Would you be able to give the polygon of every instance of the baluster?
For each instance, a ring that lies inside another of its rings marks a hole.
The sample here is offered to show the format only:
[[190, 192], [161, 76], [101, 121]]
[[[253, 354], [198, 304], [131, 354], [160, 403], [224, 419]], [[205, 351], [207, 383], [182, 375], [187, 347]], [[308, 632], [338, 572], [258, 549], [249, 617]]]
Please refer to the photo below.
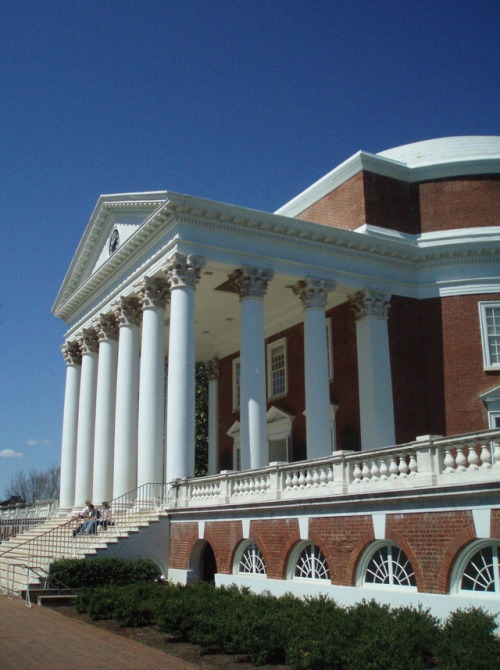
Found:
[[325, 470], [326, 469], [322, 467], [320, 470], [319, 481], [319, 485], [322, 486], [326, 486], [328, 482], [328, 476]]
[[397, 479], [399, 474], [399, 469], [396, 460], [396, 456], [391, 456], [390, 459], [390, 463], [389, 467], [390, 477], [392, 479]]
[[406, 456], [407, 455], [403, 454], [399, 456], [399, 468], [400, 476], [405, 479], [408, 475], [407, 476], [408, 470], [408, 466], [406, 462]]
[[328, 467], [327, 472], [327, 482], [332, 484], [334, 476], [332, 467]]
[[468, 454], [467, 459], [469, 466], [468, 470], [478, 470], [479, 468], [478, 464], [479, 460], [479, 456], [477, 453], [475, 445], [471, 444], [468, 448]]
[[313, 478], [310, 470], [307, 470], [306, 477], [306, 487], [308, 488], [312, 488]]
[[379, 477], [379, 469], [376, 460], [372, 460], [372, 465], [370, 471], [371, 480], [374, 481], [378, 481]]
[[456, 470], [462, 472], [466, 470], [467, 459], [466, 458], [463, 452], [463, 448], [461, 447], [457, 447], [456, 451], [457, 451], [455, 459], [456, 463]]
[[292, 488], [292, 478], [289, 472], [288, 472], [285, 479], [285, 489], [289, 490], [288, 489]]
[[312, 486], [315, 487], [315, 488], [319, 486], [320, 482], [320, 476], [317, 468], [316, 468], [313, 473], [312, 478]]
[[493, 453], [494, 468], [500, 468], [500, 442], [498, 441], [494, 442]]
[[454, 473], [455, 471], [454, 467], [455, 465], [455, 460], [452, 454], [450, 449], [446, 449], [445, 452], [445, 457], [443, 462], [445, 466], [445, 468], [444, 472], [447, 473]]
[[299, 480], [299, 486], [300, 488], [304, 488], [305, 487], [306, 479], [302, 470], [300, 471]]
[[370, 469], [367, 462], [363, 462], [362, 471], [362, 477], [364, 482], [368, 482], [370, 478]]
[[255, 492], [256, 487], [255, 478], [252, 477], [249, 482], [249, 493], [252, 494]]
[[380, 480], [384, 481], [388, 480], [388, 472], [389, 472], [386, 461], [383, 457], [380, 461], [379, 469], [380, 479]]
[[418, 471], [418, 467], [415, 455], [416, 454], [412, 453], [410, 455], [409, 467], [408, 465], [409, 469], [410, 476], [415, 477]]
[[481, 465], [481, 469], [490, 469], [492, 466], [492, 455], [489, 449], [487, 444], [483, 444], [481, 448], [481, 452], [480, 457], [482, 463]]
[[293, 488], [298, 488], [299, 484], [299, 478], [297, 473], [296, 470], [293, 474], [292, 482], [293, 484]]

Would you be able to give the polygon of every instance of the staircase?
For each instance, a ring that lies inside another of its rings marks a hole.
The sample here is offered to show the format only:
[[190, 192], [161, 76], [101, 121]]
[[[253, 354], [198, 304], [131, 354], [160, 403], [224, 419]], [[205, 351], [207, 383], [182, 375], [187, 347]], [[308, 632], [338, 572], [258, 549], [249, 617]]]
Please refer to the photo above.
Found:
[[166, 495], [166, 487], [161, 484], [147, 484], [110, 502], [114, 522], [105, 529], [100, 527], [96, 534], [73, 534], [82, 524], [81, 519], [58, 515], [42, 524], [4, 542], [0, 546], [0, 589], [10, 597], [26, 591], [28, 604], [30, 588], [46, 587], [50, 565], [54, 560], [64, 558], [82, 558], [105, 552], [108, 547], [137, 532], [160, 518]]

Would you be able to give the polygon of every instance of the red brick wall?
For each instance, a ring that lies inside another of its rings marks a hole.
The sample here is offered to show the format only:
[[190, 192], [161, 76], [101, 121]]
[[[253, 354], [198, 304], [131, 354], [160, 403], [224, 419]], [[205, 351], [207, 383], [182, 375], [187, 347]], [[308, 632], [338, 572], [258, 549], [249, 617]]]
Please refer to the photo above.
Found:
[[359, 173], [303, 211], [296, 218], [339, 228], [353, 230], [366, 223], [412, 234], [462, 228], [500, 225], [500, 177], [496, 175], [457, 177], [412, 184], [364, 171]]
[[366, 223], [364, 191], [363, 174], [359, 173], [303, 211], [296, 218], [302, 220], [318, 223], [333, 227], [352, 230]]
[[420, 216], [422, 232], [499, 225], [500, 217], [500, 176], [460, 177], [435, 181], [424, 182], [419, 185]]
[[198, 522], [185, 522], [181, 523], [172, 523], [170, 526], [170, 568], [187, 570], [189, 565], [189, 559], [192, 548], [198, 537]]
[[[478, 303], [484, 300], [488, 301], [500, 299], [500, 294], [479, 295], [444, 297], [441, 301], [442, 358], [443, 362], [442, 387], [437, 393], [442, 393], [445, 416], [445, 434], [450, 435], [488, 428], [486, 408], [480, 399], [479, 395], [500, 384], [500, 371], [486, 373], [483, 369], [483, 364]], [[427, 343], [432, 347], [440, 346], [436, 343]], [[432, 394], [432, 387], [428, 392]], [[435, 383], [440, 383], [436, 378]], [[433, 402], [431, 397], [429, 403]]]
[[366, 223], [410, 234], [420, 233], [418, 197], [416, 185], [368, 172], [363, 172], [366, 209]]
[[[449, 580], [455, 560], [468, 543], [476, 539], [472, 513], [467, 511], [424, 512], [388, 514], [386, 518], [386, 540], [393, 542], [405, 552], [413, 567], [419, 591], [431, 593], [447, 593], [450, 587]], [[329, 565], [332, 585], [352, 586], [356, 585], [356, 570], [362, 556], [374, 538], [371, 515], [360, 514], [351, 516], [327, 517], [314, 517], [309, 520], [309, 539], [317, 544], [323, 552]], [[275, 519], [253, 519], [250, 524], [250, 538], [256, 542], [262, 552], [268, 577], [272, 579], [286, 579], [288, 561], [295, 544], [300, 541], [299, 523], [296, 517]], [[215, 554], [218, 573], [231, 574], [234, 554], [242, 538], [241, 520], [226, 521], [206, 521], [204, 539], [209, 542]], [[171, 568], [187, 569], [192, 548], [198, 538], [198, 523], [184, 522], [171, 524]], [[500, 510], [492, 510], [491, 537], [500, 539]]]

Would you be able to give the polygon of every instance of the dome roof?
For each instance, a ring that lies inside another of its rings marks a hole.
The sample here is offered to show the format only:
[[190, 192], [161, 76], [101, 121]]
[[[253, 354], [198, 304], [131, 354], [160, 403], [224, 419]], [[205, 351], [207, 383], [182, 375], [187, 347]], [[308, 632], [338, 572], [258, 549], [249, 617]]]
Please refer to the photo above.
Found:
[[394, 160], [405, 164], [409, 167], [419, 167], [457, 161], [474, 160], [488, 158], [500, 158], [500, 136], [460, 136], [458, 137], [447, 137], [423, 141], [405, 145], [379, 152], [378, 156]]

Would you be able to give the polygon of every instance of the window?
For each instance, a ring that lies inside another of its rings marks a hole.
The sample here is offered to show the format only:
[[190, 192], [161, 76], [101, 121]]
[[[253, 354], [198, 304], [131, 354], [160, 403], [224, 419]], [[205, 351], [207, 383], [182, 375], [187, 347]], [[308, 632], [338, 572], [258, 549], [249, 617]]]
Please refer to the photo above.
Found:
[[333, 354], [332, 331], [332, 322], [331, 318], [326, 318], [326, 326], [327, 348], [328, 364], [329, 380], [332, 381], [334, 376], [333, 361]]
[[240, 408], [240, 358], [235, 358], [232, 363], [232, 392], [233, 406], [233, 410], [236, 410]]
[[287, 356], [286, 337], [268, 345], [267, 350], [268, 382], [268, 395], [270, 398], [287, 394]]
[[360, 565], [360, 585], [381, 585], [416, 588], [416, 581], [413, 569], [409, 560], [404, 552], [398, 546], [388, 543], [375, 543], [368, 552]]
[[320, 548], [315, 544], [311, 542], [301, 542], [293, 553], [290, 561], [291, 567], [289, 576], [293, 579], [305, 579], [330, 580], [330, 573], [326, 559]]
[[500, 548], [500, 543], [489, 540], [472, 543], [457, 561], [452, 577], [452, 587], [455, 592], [462, 592], [469, 593], [474, 592], [484, 594], [500, 594], [500, 568], [499, 564]]
[[266, 575], [266, 569], [262, 554], [257, 544], [252, 541], [246, 541], [241, 544], [236, 553], [234, 563], [233, 572], [239, 574]]
[[479, 304], [484, 366], [487, 368], [500, 368], [500, 302], [480, 302]]

